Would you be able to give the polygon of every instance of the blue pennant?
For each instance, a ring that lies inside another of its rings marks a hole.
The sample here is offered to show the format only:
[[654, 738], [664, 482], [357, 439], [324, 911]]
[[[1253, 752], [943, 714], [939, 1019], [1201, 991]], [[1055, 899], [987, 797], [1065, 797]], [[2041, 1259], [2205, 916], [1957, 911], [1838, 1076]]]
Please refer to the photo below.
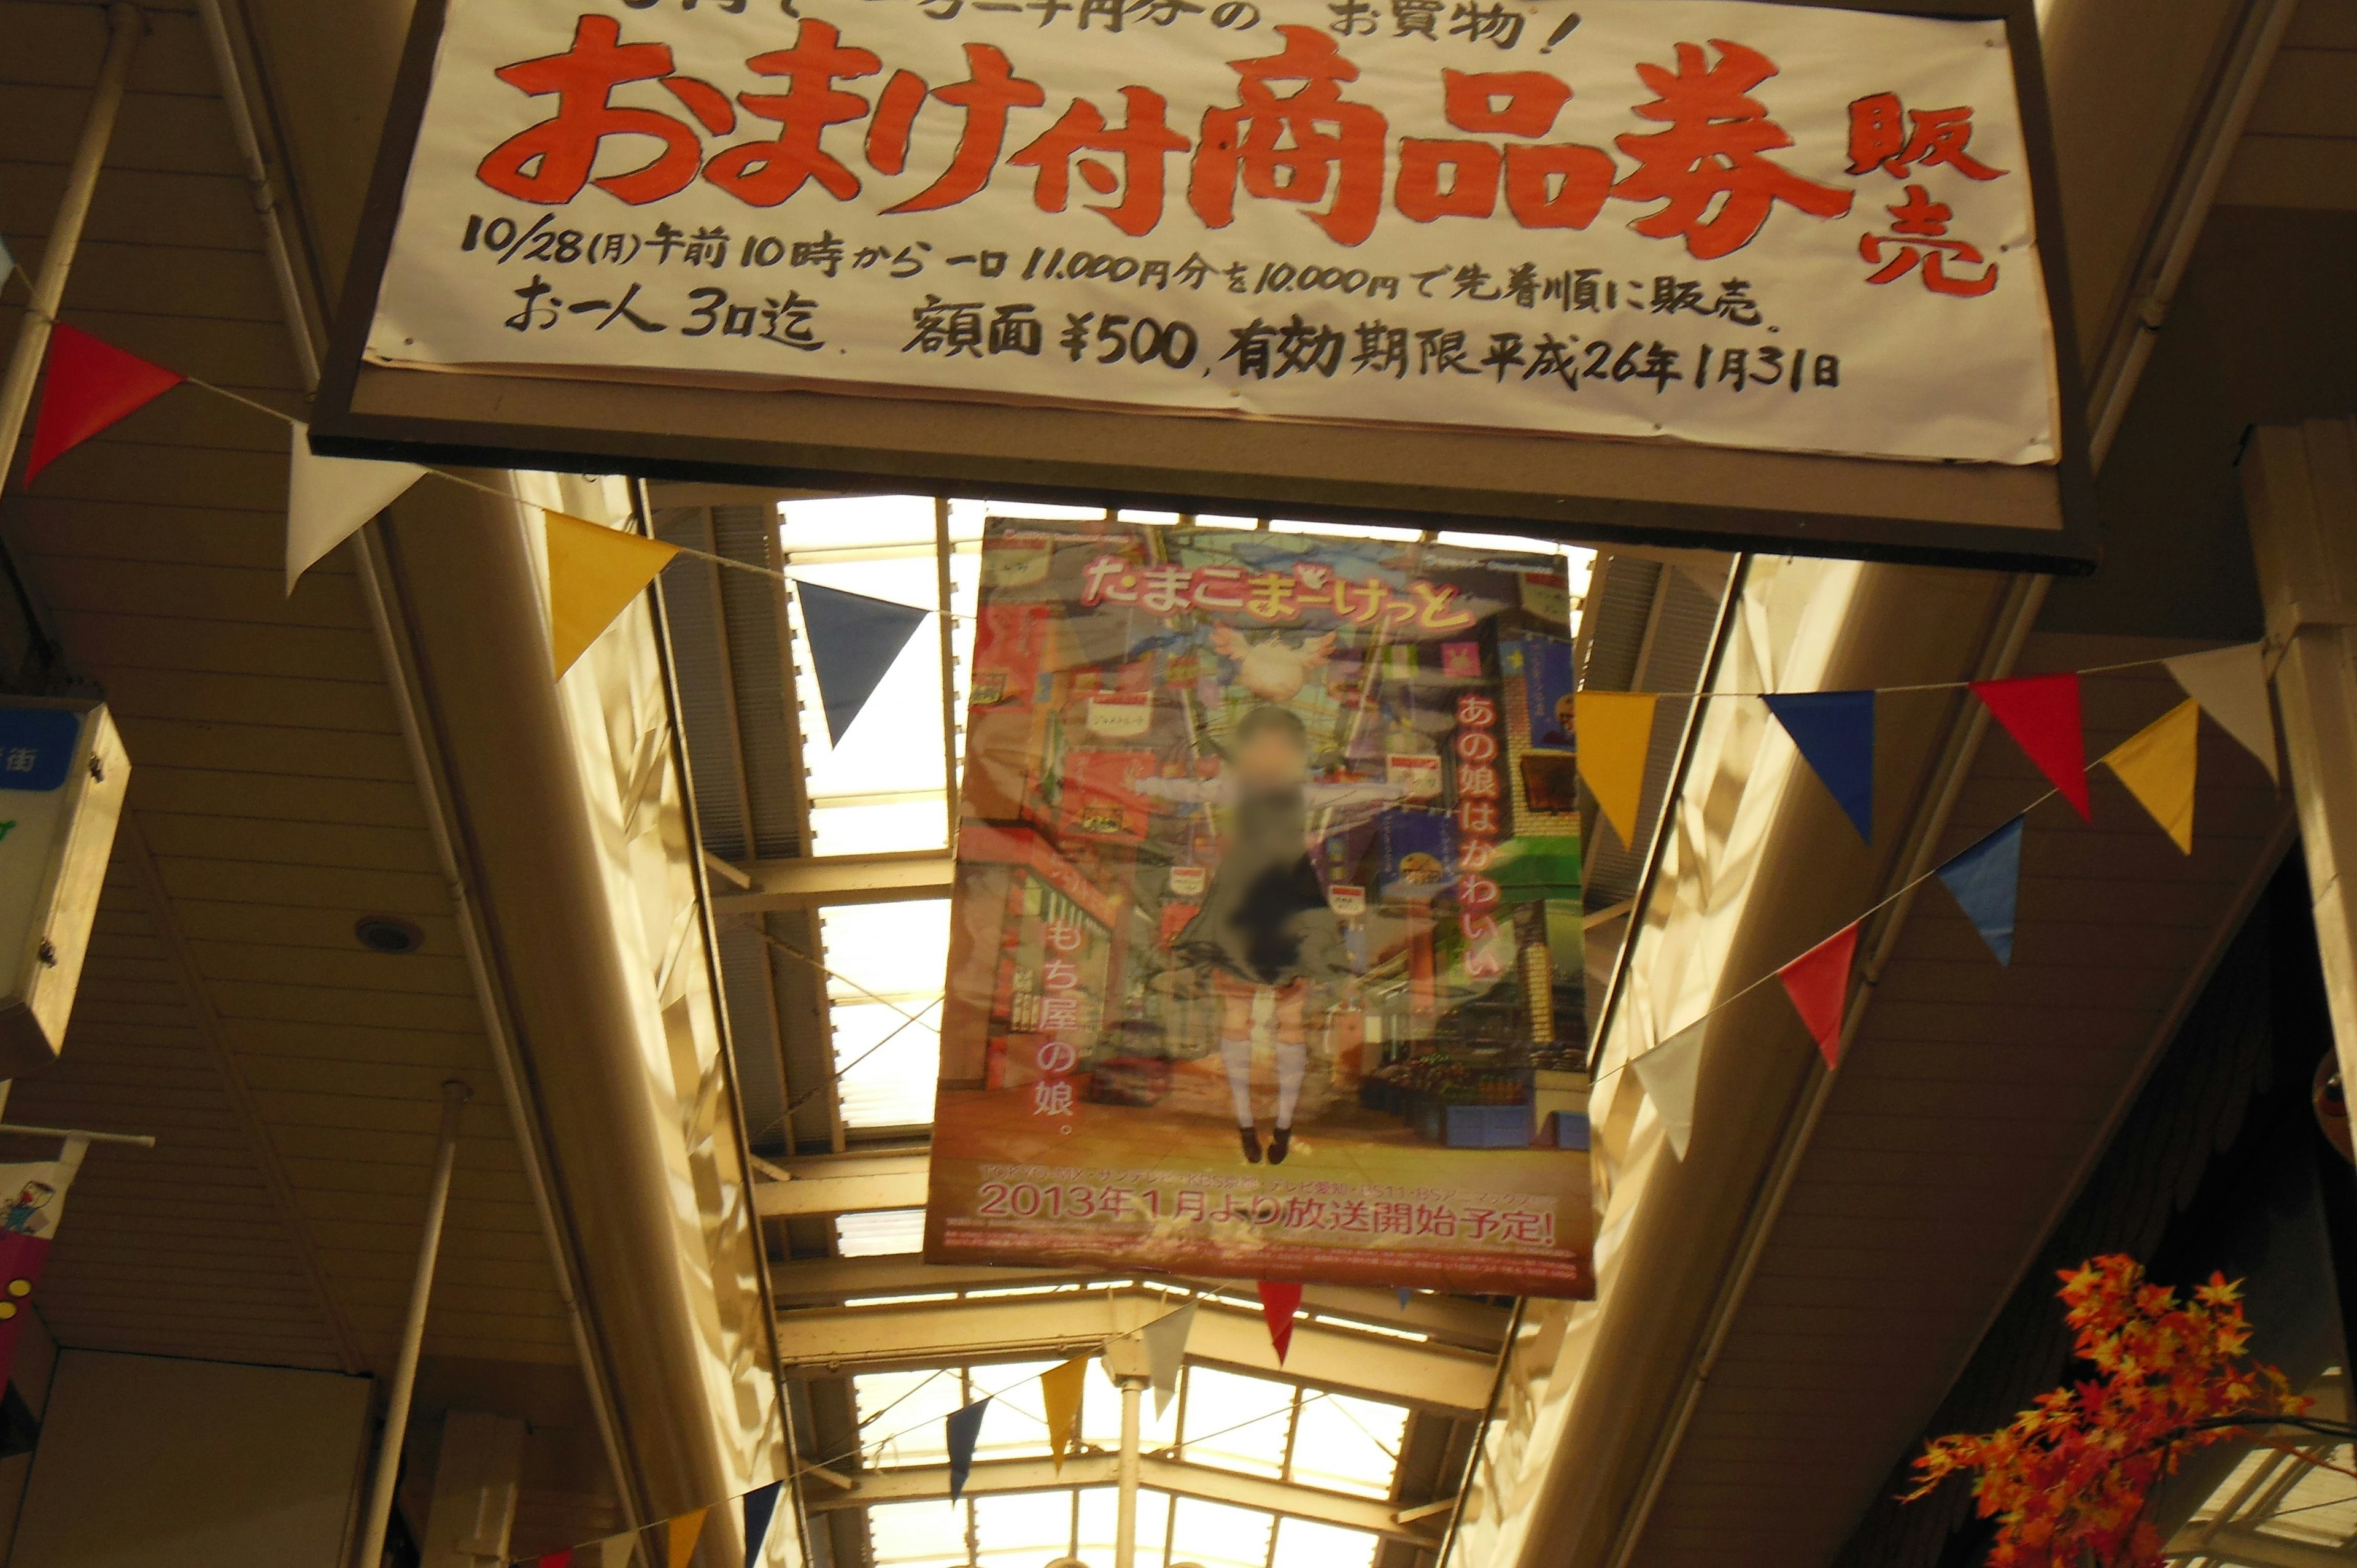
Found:
[[1937, 873], [2000, 964], [2009, 965], [2014, 945], [2024, 819], [2018, 817], [1951, 859]]
[[1875, 693], [1871, 691], [1766, 695], [1763, 699], [1859, 832], [1870, 843], [1873, 836], [1875, 767]]
[[895, 661], [931, 613], [926, 610], [798, 580], [795, 585], [832, 746], [838, 746]]
[[983, 1417], [991, 1400], [985, 1398], [957, 1410], [945, 1418], [951, 1499], [953, 1503], [960, 1498], [969, 1477]]
[[746, 1568], [753, 1568], [763, 1560], [763, 1549], [782, 1487], [782, 1482], [774, 1482], [745, 1494], [742, 1499], [744, 1522], [745, 1561]]

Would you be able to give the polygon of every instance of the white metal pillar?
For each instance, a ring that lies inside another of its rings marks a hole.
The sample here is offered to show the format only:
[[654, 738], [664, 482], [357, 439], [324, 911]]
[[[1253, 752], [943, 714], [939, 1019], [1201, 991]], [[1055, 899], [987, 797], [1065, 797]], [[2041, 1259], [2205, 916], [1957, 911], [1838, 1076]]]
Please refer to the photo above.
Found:
[[78, 248], [119, 112], [134, 52], [145, 30], [145, 17], [135, 6], [121, 0], [108, 7], [109, 43], [59, 205], [43, 248], [41, 263], [4, 380], [0, 378], [0, 476], [13, 461], [57, 313]]
[[406, 1429], [455, 1163], [461, 1111], [471, 1096], [470, 1088], [456, 1079], [443, 1084], [441, 1122], [422, 1233], [394, 1373], [388, 1392], [386, 1417], [379, 1445], [356, 1568], [380, 1568]]
[[2357, 422], [2336, 420], [2258, 430], [2243, 460], [2246, 504], [2271, 653], [2277, 660], [2275, 683], [2300, 829], [2325, 985], [2343, 1085], [2357, 1085]]
[[1135, 1568], [1137, 1500], [1141, 1469], [1140, 1455], [1141, 1399], [1147, 1380], [1126, 1376], [1119, 1381], [1122, 1402], [1122, 1426], [1117, 1487], [1117, 1510], [1114, 1568]]

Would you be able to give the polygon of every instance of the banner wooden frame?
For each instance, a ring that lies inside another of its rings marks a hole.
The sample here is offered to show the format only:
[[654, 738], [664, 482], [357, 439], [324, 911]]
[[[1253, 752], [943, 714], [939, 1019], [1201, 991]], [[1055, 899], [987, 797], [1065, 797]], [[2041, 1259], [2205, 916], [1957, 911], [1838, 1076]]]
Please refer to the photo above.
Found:
[[367, 363], [364, 358], [448, 0], [419, 0], [310, 429], [320, 454], [820, 489], [964, 494], [995, 499], [1504, 532], [1576, 541], [1755, 550], [2019, 570], [2088, 573], [2099, 559], [2085, 404], [2033, 0], [1767, 0], [1819, 8], [2004, 21], [2026, 139], [2056, 363], [2061, 462], [2038, 466], [1916, 462], [1530, 433], [968, 402], [935, 393], [693, 385], [639, 372], [420, 371]]

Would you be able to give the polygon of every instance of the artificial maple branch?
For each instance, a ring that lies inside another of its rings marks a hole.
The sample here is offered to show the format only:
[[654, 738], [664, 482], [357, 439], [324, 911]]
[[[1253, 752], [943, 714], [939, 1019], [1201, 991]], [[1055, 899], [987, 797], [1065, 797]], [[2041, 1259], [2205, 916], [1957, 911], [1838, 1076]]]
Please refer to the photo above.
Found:
[[1934, 1439], [1914, 1464], [1921, 1480], [1907, 1500], [1923, 1498], [1951, 1475], [1970, 1475], [1978, 1514], [1999, 1522], [1990, 1568], [2159, 1568], [2164, 1546], [2150, 1513], [2155, 1487], [2179, 1468], [2183, 1453], [2258, 1430], [2253, 1440], [2319, 1466], [2324, 1461], [2265, 1431], [2281, 1426], [2340, 1441], [2357, 1434], [2349, 1425], [2308, 1416], [2310, 1401], [2294, 1393], [2281, 1370], [2247, 1358], [2250, 1330], [2240, 1305], [2238, 1285], [2217, 1274], [2186, 1298], [2147, 1281], [2142, 1267], [2125, 1256], [2108, 1254], [2060, 1275], [2076, 1352], [2098, 1375], [2072, 1386], [2048, 1391], [2003, 1429], [1986, 1434], [1963, 1434]]

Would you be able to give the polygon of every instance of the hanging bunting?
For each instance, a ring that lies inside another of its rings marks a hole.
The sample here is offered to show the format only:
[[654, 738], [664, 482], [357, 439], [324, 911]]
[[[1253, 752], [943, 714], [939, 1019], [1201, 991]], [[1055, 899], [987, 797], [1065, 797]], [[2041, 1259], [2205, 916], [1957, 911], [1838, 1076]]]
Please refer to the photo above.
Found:
[[1871, 843], [1873, 833], [1875, 775], [1876, 693], [1869, 691], [1765, 694], [1763, 700], [1863, 838]]
[[1970, 687], [2061, 795], [2071, 802], [2083, 819], [2091, 819], [2081, 712], [2080, 678], [2075, 672], [1973, 682]]
[[708, 1509], [699, 1509], [670, 1520], [665, 1527], [667, 1544], [666, 1559], [667, 1568], [688, 1568], [708, 1513]]
[[1705, 1021], [1696, 1021], [1628, 1064], [1663, 1123], [1664, 1134], [1674, 1155], [1682, 1162], [1689, 1147], [1699, 1063], [1705, 1040]]
[[2195, 804], [2200, 703], [2190, 697], [2113, 750], [2103, 759], [2184, 854], [2191, 854]]
[[[952, 1412], [945, 1420], [946, 1443], [950, 1485], [950, 1499], [953, 1503], [959, 1499], [969, 1477], [984, 1415], [991, 1401], [987, 1396]], [[1058, 1462], [1060, 1467], [1061, 1453], [1060, 1448]]]
[[1854, 923], [1785, 965], [1778, 972], [1795, 1008], [1814, 1038], [1830, 1069], [1838, 1067], [1849, 977], [1858, 936], [1858, 924]]
[[1074, 1358], [1039, 1376], [1054, 1467], [1059, 1473], [1069, 1451], [1077, 1445], [1079, 1420], [1089, 1358], [1085, 1356]]
[[748, 1492], [742, 1499], [743, 1536], [745, 1546], [745, 1568], [754, 1568], [760, 1561], [783, 1485], [781, 1480]]
[[553, 669], [559, 679], [678, 553], [676, 546], [551, 510], [546, 516]]
[[25, 470], [27, 486], [54, 458], [102, 431], [185, 381], [184, 376], [146, 361], [60, 322], [54, 325], [47, 352], [46, 373], [34, 434]]
[[543, 1554], [535, 1560], [537, 1568], [570, 1568], [575, 1554], [573, 1549], [568, 1548]]
[[0, 239], [0, 288], [4, 288], [10, 277], [17, 269], [17, 263], [4, 239]]
[[597, 1543], [597, 1568], [631, 1568], [639, 1544], [639, 1532], [632, 1530], [607, 1538]]
[[291, 596], [301, 575], [411, 487], [426, 470], [412, 464], [320, 456], [310, 450], [307, 425], [298, 422], [292, 424], [286, 540], [286, 592]]
[[2014, 946], [2021, 849], [2026, 818], [2017, 817], [1964, 851], [1938, 868], [1937, 874], [1999, 963], [2009, 966]]
[[2264, 644], [2252, 643], [2168, 659], [2162, 663], [2184, 692], [2215, 722], [2264, 765], [2271, 779], [2280, 782], [2276, 730], [2269, 695]]
[[1414, 1294], [1412, 1290], [1406, 1287], [1397, 1287], [1394, 1292], [1399, 1306], [1404, 1309], [1408, 1305]]
[[1279, 1366], [1283, 1367], [1289, 1350], [1295, 1318], [1303, 1296], [1303, 1288], [1299, 1283], [1261, 1282], [1257, 1286], [1265, 1323]]
[[1176, 1391], [1186, 1348], [1195, 1320], [1197, 1303], [1191, 1302], [1146, 1326], [1142, 1332], [1148, 1359], [1157, 1418], [1160, 1418]]
[[1574, 701], [1577, 771], [1595, 795], [1599, 810], [1626, 847], [1633, 847], [1645, 777], [1656, 701], [1656, 694], [1580, 691]]
[[795, 585], [832, 745], [839, 746], [881, 682], [931, 612], [798, 579]]

